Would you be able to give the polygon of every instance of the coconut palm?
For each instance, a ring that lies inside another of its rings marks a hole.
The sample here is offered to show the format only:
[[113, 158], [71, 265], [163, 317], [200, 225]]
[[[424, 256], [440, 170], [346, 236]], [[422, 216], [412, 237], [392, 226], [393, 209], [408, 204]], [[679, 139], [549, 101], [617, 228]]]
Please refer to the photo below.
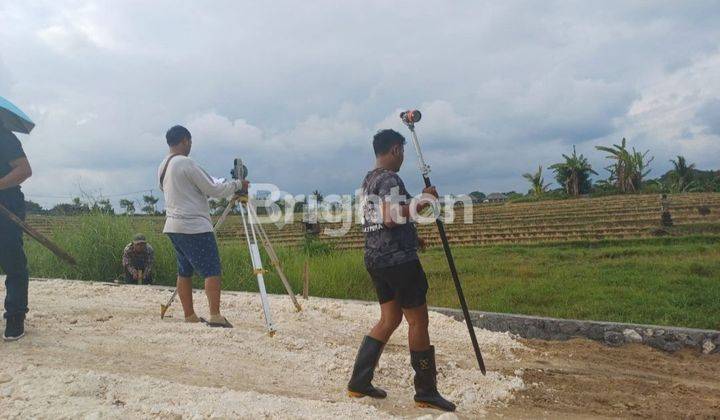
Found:
[[573, 152], [571, 156], [563, 154], [564, 162], [557, 163], [548, 167], [555, 172], [555, 178], [558, 183], [564, 187], [569, 196], [577, 196], [582, 193], [587, 193], [590, 189], [590, 174], [597, 175], [586, 158], [581, 153], [578, 157], [575, 147], [573, 145]]
[[531, 194], [537, 197], [542, 196], [547, 190], [550, 184], [544, 184], [544, 179], [542, 175], [542, 166], [539, 166], [537, 172], [533, 174], [527, 173], [523, 174], [523, 177], [528, 180], [531, 184]]
[[676, 160], [670, 160], [674, 167], [670, 174], [670, 178], [672, 182], [670, 189], [675, 192], [681, 192], [688, 191], [694, 187], [693, 172], [695, 169], [695, 164], [687, 164], [685, 157], [678, 155]]

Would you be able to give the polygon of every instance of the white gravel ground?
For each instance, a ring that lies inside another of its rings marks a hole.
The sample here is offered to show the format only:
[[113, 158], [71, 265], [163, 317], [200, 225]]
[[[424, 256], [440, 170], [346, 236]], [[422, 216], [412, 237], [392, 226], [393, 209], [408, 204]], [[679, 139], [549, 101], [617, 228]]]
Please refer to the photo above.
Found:
[[[389, 397], [382, 401], [348, 398], [344, 392], [358, 344], [379, 315], [377, 305], [315, 298], [302, 302], [305, 310], [296, 313], [286, 296], [271, 296], [271, 306], [278, 332], [273, 338], [266, 334], [258, 295], [246, 293], [223, 294], [222, 311], [236, 326], [232, 330], [183, 323], [179, 303], [169, 312], [171, 319], [159, 320], [159, 305], [169, 297], [169, 291], [154, 288], [59, 280], [31, 281], [30, 290], [31, 311], [27, 322], [28, 336], [16, 343], [0, 343], [0, 418], [317, 418], [379, 418], [440, 416], [441, 412], [413, 407], [412, 371], [406, 344], [407, 332], [404, 324], [391, 340], [379, 364], [374, 383], [388, 391]], [[512, 398], [512, 392], [523, 387], [521, 370], [511, 377], [492, 371], [492, 366], [514, 360], [513, 351], [522, 345], [508, 335], [476, 329], [490, 371], [483, 377], [475, 364], [465, 325], [441, 314], [431, 313], [431, 336], [438, 354], [439, 388], [446, 397], [458, 404], [458, 417], [471, 419], [485, 414], [487, 408], [500, 405]], [[202, 317], [207, 311], [203, 292], [195, 292], [196, 310]]]

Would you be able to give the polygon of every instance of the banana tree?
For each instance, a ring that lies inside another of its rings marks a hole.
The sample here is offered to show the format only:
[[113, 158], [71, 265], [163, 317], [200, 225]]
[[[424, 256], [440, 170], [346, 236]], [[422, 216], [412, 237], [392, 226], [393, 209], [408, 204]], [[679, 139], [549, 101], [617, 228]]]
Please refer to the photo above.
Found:
[[620, 144], [614, 144], [611, 146], [596, 146], [596, 149], [610, 154], [606, 157], [614, 162], [606, 168], [610, 173], [609, 181], [614, 184], [619, 191], [623, 193], [630, 192], [636, 192], [640, 190], [642, 185], [642, 180], [651, 172], [648, 168], [654, 157], [648, 158], [649, 149], [643, 153], [636, 151], [633, 147], [632, 151], [627, 149], [627, 142], [624, 137]]
[[632, 192], [638, 192], [642, 187], [643, 179], [652, 171], [649, 169], [649, 165], [654, 159], [654, 157], [647, 158], [649, 151], [648, 149], [643, 153], [637, 152], [634, 148], [631, 154], [629, 177], [629, 187]]

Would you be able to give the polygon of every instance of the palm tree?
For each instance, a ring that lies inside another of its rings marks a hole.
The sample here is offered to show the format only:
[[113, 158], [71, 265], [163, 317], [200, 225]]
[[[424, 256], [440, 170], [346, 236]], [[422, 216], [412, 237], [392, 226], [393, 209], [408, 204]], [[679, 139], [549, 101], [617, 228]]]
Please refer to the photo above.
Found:
[[159, 198], [151, 194], [149, 195], [143, 195], [143, 201], [146, 205], [142, 207], [142, 211], [149, 215], [153, 215], [158, 214], [156, 209], [156, 205], [159, 200]]
[[129, 215], [130, 215], [134, 214], [136, 210], [134, 201], [126, 199], [121, 199], [119, 203], [121, 207], [125, 209], [125, 213]]
[[676, 160], [670, 160], [674, 167], [670, 175], [671, 181], [672, 179], [671, 190], [677, 192], [682, 192], [690, 190], [693, 186], [693, 172], [695, 168], [695, 164], [687, 164], [685, 157], [678, 155]]
[[314, 190], [311, 195], [311, 197], [315, 197], [316, 202], [319, 203], [323, 202], [324, 198], [324, 197], [320, 191], [318, 190]]
[[541, 196], [547, 191], [549, 184], [544, 184], [544, 179], [542, 176], [542, 166], [539, 166], [537, 172], [533, 174], [527, 173], [521, 175], [530, 182], [531, 186], [531, 194], [537, 197]]
[[611, 146], [596, 146], [596, 149], [610, 154], [606, 158], [616, 161], [606, 168], [610, 173], [610, 177], [609, 181], [614, 184], [619, 191], [623, 193], [628, 192], [636, 192], [640, 190], [642, 186], [642, 181], [650, 172], [648, 168], [649, 164], [654, 160], [654, 157], [647, 158], [649, 150], [642, 153], [638, 152], [633, 147], [632, 152], [627, 149], [626, 144], [626, 140], [624, 137], [620, 145], [614, 144]]
[[95, 212], [99, 212], [104, 214], [108, 214], [115, 215], [114, 210], [111, 203], [109, 199], [102, 199], [93, 204], [92, 210]]
[[555, 179], [560, 185], [564, 186], [567, 193], [572, 196], [577, 196], [582, 193], [587, 193], [590, 189], [590, 174], [597, 175], [588, 161], [581, 153], [578, 157], [575, 147], [573, 145], [573, 152], [571, 156], [563, 154], [564, 162], [557, 163], [548, 167], [555, 172]]

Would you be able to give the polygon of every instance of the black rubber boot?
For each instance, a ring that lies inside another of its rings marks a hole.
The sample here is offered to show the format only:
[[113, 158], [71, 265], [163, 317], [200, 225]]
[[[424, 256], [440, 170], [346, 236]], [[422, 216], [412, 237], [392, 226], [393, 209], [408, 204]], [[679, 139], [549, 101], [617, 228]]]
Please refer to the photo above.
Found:
[[3, 338], [6, 341], [15, 341], [21, 339], [25, 334], [24, 326], [25, 314], [19, 315], [11, 316], [6, 319], [6, 326]]
[[432, 345], [428, 350], [422, 351], [411, 351], [411, 363], [415, 373], [414, 383], [416, 393], [414, 399], [417, 406], [422, 407], [436, 408], [445, 411], [455, 411], [456, 407], [453, 403], [443, 398], [438, 392], [436, 378], [437, 373], [436, 368], [434, 347]]
[[359, 398], [366, 396], [374, 398], [386, 398], [387, 394], [384, 390], [374, 387], [371, 383], [374, 376], [374, 371], [376, 367], [383, 350], [385, 343], [384, 343], [369, 336], [365, 336], [359, 349], [356, 358], [351, 379], [348, 384], [348, 396]]

